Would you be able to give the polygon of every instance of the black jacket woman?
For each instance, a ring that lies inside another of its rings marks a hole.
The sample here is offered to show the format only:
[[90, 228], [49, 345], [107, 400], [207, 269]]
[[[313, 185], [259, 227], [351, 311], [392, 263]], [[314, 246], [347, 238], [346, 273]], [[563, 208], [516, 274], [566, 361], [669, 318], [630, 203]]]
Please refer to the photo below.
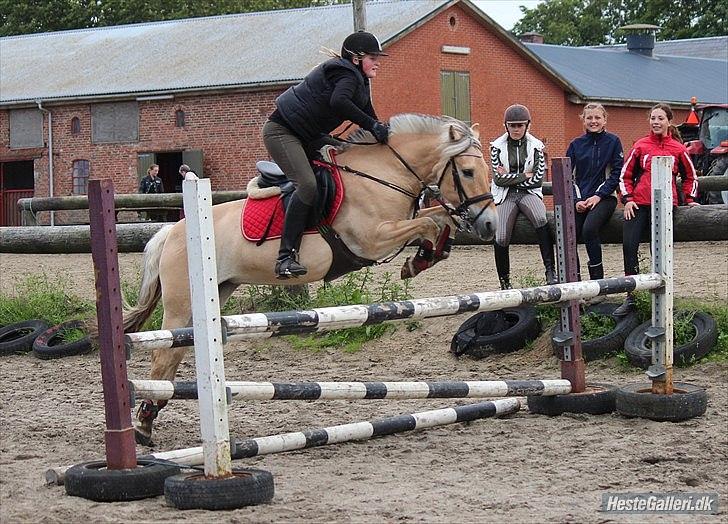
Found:
[[316, 151], [330, 140], [329, 133], [348, 120], [371, 132], [378, 142], [385, 143], [388, 137], [388, 126], [379, 121], [371, 102], [369, 81], [376, 76], [381, 56], [386, 56], [377, 38], [370, 33], [360, 31], [350, 35], [344, 40], [340, 55], [326, 61], [315, 68], [297, 85], [290, 88], [276, 99], [276, 108], [263, 127], [263, 140], [269, 154], [296, 187], [288, 205], [275, 272], [280, 280], [307, 274], [307, 268], [298, 262], [297, 257], [302, 235], [316, 198], [316, 180], [310, 162]]

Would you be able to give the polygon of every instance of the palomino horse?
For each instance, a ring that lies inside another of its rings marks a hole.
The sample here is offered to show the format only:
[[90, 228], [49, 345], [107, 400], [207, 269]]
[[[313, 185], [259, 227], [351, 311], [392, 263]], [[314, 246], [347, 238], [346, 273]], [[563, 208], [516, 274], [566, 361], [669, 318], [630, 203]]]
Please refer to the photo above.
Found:
[[[389, 145], [374, 145], [370, 134], [364, 131], [356, 131], [336, 155], [336, 164], [347, 168], [341, 172], [346, 195], [332, 225], [351, 252], [364, 259], [377, 260], [391, 255], [416, 238], [431, 247], [457, 227], [466, 228], [485, 240], [493, 239], [497, 217], [490, 189], [491, 176], [483, 155], [477, 123], [471, 127], [456, 119], [403, 113], [390, 119]], [[332, 263], [332, 250], [320, 235], [304, 235], [300, 250], [300, 260], [310, 271], [300, 278], [281, 281], [276, 279], [274, 267], [280, 242], [272, 240], [258, 245], [245, 239], [240, 232], [240, 219], [246, 200], [239, 200], [214, 206], [213, 213], [220, 305], [224, 303], [240, 284], [270, 284], [297, 285], [323, 279]], [[191, 325], [191, 303], [186, 260], [185, 220], [163, 229], [150, 240], [145, 249], [144, 272], [137, 306], [125, 309], [125, 332], [137, 332], [150, 314], [161, 296], [164, 309], [163, 330]], [[151, 379], [173, 380], [186, 347], [153, 351], [151, 370]], [[153, 420], [166, 402], [143, 401], [138, 414], [137, 438], [140, 443], [149, 443]], [[413, 219], [421, 196], [433, 198], [439, 205], [420, 210]], [[412, 276], [428, 265], [421, 266], [414, 272], [402, 272]]]

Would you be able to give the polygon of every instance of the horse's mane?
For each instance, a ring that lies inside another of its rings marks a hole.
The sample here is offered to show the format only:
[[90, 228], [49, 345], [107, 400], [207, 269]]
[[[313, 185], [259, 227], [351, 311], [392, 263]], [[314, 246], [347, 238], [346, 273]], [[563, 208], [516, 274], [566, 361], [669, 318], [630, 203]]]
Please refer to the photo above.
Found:
[[[393, 116], [389, 122], [391, 136], [402, 133], [440, 135], [443, 139], [443, 146], [448, 146], [441, 153], [450, 155], [450, 149], [459, 149], [463, 141], [479, 143], [468, 126], [460, 120], [447, 116], [436, 116], [412, 113], [406, 113]], [[370, 144], [375, 142], [373, 135], [364, 129], [358, 129], [347, 137], [347, 143], [338, 149], [343, 152], [352, 145], [361, 144]], [[448, 131], [451, 126], [455, 128], [463, 138], [455, 144], [450, 143], [446, 138]]]

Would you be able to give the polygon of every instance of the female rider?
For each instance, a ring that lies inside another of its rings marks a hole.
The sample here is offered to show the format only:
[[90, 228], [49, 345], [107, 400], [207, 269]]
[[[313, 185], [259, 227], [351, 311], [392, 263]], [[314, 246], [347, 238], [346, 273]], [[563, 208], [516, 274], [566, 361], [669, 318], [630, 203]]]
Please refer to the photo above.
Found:
[[386, 143], [388, 136], [388, 125], [379, 122], [370, 99], [370, 80], [376, 76], [381, 56], [387, 56], [374, 34], [361, 31], [350, 35], [344, 40], [340, 55], [326, 61], [315, 68], [297, 85], [290, 88], [276, 99], [276, 108], [262, 128], [263, 141], [270, 155], [296, 187], [286, 211], [282, 238], [275, 269], [278, 279], [285, 279], [306, 274], [308, 269], [298, 262], [297, 255], [304, 229], [316, 197], [316, 180], [309, 161], [316, 151], [330, 140], [329, 133], [348, 120], [371, 132], [379, 143]]
[[522, 211], [535, 228], [545, 270], [546, 280], [549, 285], [558, 283], [555, 271], [553, 247], [553, 241], [547, 221], [541, 186], [545, 172], [544, 144], [528, 132], [531, 120], [530, 112], [525, 106], [516, 104], [507, 108], [504, 115], [505, 133], [491, 143], [491, 165], [494, 176], [493, 196], [497, 207], [498, 223], [494, 245], [495, 260], [501, 289], [511, 289], [510, 274], [509, 244], [518, 213]]

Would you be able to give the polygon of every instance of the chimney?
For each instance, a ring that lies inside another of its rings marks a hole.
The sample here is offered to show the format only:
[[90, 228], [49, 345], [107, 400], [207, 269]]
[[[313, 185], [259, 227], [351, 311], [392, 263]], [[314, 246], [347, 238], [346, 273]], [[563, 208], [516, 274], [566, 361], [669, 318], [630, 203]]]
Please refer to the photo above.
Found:
[[626, 45], [628, 52], [642, 55], [652, 57], [655, 45], [656, 35], [656, 31], [660, 29], [659, 26], [648, 24], [633, 24], [618, 28], [626, 32]]
[[536, 32], [526, 32], [518, 37], [522, 43], [526, 43], [543, 44], [544, 42], [544, 36]]

